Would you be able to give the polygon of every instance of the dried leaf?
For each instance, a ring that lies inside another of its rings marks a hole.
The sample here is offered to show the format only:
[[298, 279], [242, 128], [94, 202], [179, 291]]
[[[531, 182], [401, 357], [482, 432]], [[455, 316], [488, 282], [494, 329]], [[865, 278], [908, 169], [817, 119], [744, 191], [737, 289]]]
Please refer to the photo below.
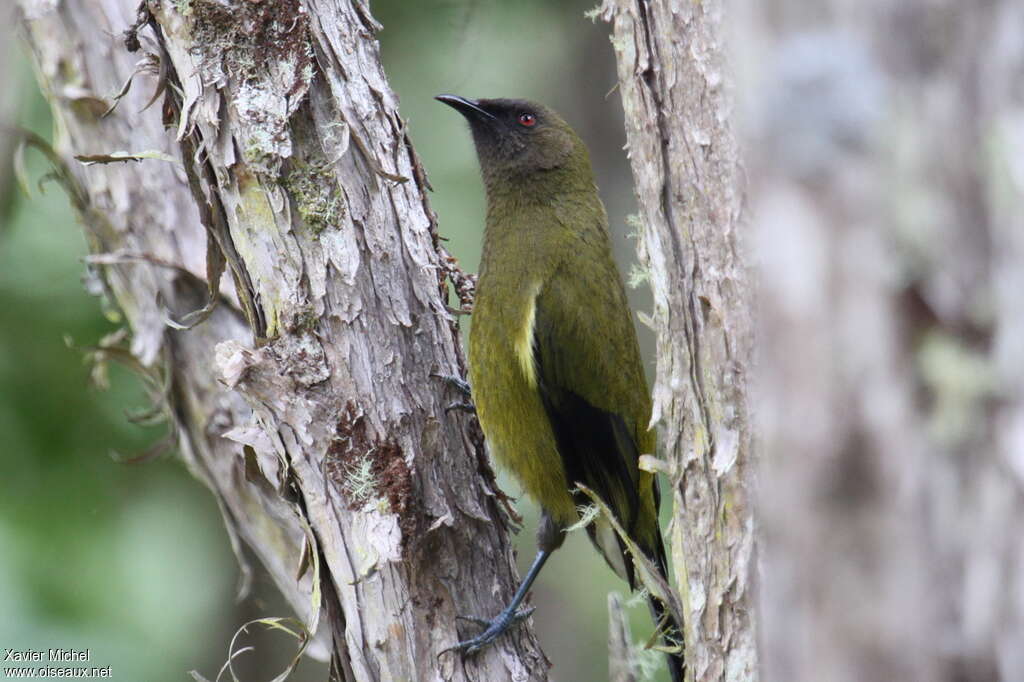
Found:
[[320, 554], [317, 539], [302, 510], [296, 506], [295, 511], [298, 519], [303, 527], [306, 537], [306, 543], [309, 547], [308, 556], [312, 563], [313, 573], [311, 578], [312, 586], [310, 601], [310, 619], [306, 628], [309, 633], [315, 633], [318, 627], [322, 603]]
[[[239, 637], [250, 625], [260, 625], [268, 629], [277, 630], [284, 632], [298, 640], [299, 644], [296, 652], [293, 658], [283, 671], [271, 680], [271, 682], [285, 682], [295, 670], [311, 638], [311, 634], [300, 621], [294, 618], [271, 617], [256, 619], [245, 623], [237, 630], [230, 643], [228, 659], [222, 667], [216, 679], [220, 680], [225, 671], [229, 672], [233, 682], [240, 682], [233, 668], [233, 662], [235, 658], [243, 653], [254, 650], [252, 646], [235, 649]], [[193, 677], [197, 679], [196, 672]]]
[[618, 520], [607, 505], [594, 491], [582, 484], [577, 484], [578, 489], [589, 497], [606, 518], [630, 553], [633, 560], [635, 573], [637, 577], [644, 586], [652, 595], [663, 603], [679, 624], [683, 622], [681, 606], [672, 588], [660, 574], [656, 567], [630, 536], [625, 531]]
[[86, 165], [114, 163], [132, 161], [140, 161], [150, 159], [170, 162], [180, 166], [178, 160], [169, 154], [158, 150], [147, 150], [139, 152], [117, 151], [106, 154], [75, 155], [75, 159]]
[[19, 186], [26, 197], [31, 198], [32, 194], [25, 161], [25, 150], [28, 145], [27, 139], [22, 139], [15, 146], [13, 157], [13, 171]]
[[205, 306], [201, 309], [190, 312], [183, 317], [181, 322], [177, 322], [169, 318], [164, 321], [170, 327], [177, 330], [188, 330], [193, 328], [208, 319], [215, 309], [219, 300], [220, 281], [226, 268], [226, 258], [223, 251], [212, 230], [208, 228], [207, 233], [206, 261], [208, 298]]

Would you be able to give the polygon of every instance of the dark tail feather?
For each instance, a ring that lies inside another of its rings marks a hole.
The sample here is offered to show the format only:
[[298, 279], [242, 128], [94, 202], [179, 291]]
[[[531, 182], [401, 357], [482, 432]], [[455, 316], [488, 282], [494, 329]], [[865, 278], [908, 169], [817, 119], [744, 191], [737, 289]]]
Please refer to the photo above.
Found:
[[[663, 643], [668, 647], [680, 647], [679, 654], [666, 654], [668, 667], [673, 682], [683, 682], [685, 678], [685, 641], [681, 625], [657, 598], [651, 595], [648, 599], [649, 606], [655, 626], [664, 628]], [[663, 542], [659, 533], [657, 533], [657, 545], [651, 554], [658, 568], [662, 578], [669, 584], [669, 576], [665, 551]]]

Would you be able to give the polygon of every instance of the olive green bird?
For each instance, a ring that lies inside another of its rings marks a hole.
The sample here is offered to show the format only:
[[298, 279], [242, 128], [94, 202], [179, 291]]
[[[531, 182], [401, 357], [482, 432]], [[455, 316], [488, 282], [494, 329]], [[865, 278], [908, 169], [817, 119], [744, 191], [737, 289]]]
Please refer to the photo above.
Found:
[[[493, 456], [511, 471], [542, 508], [536, 558], [509, 606], [478, 636], [455, 646], [470, 653], [488, 644], [528, 613], [517, 610], [548, 556], [563, 543], [566, 528], [579, 520], [578, 508], [590, 500], [576, 488], [579, 482], [599, 494], [634, 541], [667, 579], [667, 564], [658, 522], [659, 496], [655, 477], [638, 466], [639, 455], [655, 451], [655, 435], [649, 428], [651, 402], [623, 284], [612, 255], [607, 217], [596, 186], [587, 148], [566, 122], [549, 108], [525, 100], [474, 100], [442, 94], [436, 98], [460, 112], [469, 122], [486, 190], [487, 208], [483, 250], [469, 338], [469, 374], [478, 418]], [[632, 558], [606, 519], [600, 518], [586, 528], [592, 541], [613, 569], [635, 589], [637, 585]], [[673, 680], [683, 679], [682, 655], [668, 657]], [[680, 626], [669, 618], [666, 638], [682, 643]], [[660, 602], [650, 601], [656, 623], [667, 616]]]

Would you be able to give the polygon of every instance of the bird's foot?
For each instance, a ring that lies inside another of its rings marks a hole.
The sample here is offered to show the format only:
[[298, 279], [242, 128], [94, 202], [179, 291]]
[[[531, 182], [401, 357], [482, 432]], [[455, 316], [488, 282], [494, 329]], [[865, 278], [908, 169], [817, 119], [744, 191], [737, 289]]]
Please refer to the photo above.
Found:
[[447, 405], [444, 412], [447, 414], [454, 410], [466, 412], [475, 413], [476, 411], [475, 405], [471, 401], [471, 388], [469, 383], [459, 377], [432, 372], [429, 376], [442, 380], [449, 386], [462, 394], [463, 399], [455, 401]]
[[458, 616], [459, 619], [475, 623], [484, 627], [484, 631], [475, 637], [458, 643], [440, 653], [456, 650], [461, 651], [468, 655], [474, 654], [492, 643], [516, 624], [530, 616], [534, 612], [535, 606], [515, 611], [506, 608], [496, 617], [492, 620], [475, 617]]
[[454, 410], [472, 413], [476, 413], [476, 408], [471, 402], [461, 401], [456, 401], [449, 404], [445, 408], [445, 413], [447, 414]]
[[467, 399], [471, 397], [471, 388], [469, 383], [457, 376], [442, 374], [433, 371], [430, 375], [431, 377], [440, 379], [463, 395]]

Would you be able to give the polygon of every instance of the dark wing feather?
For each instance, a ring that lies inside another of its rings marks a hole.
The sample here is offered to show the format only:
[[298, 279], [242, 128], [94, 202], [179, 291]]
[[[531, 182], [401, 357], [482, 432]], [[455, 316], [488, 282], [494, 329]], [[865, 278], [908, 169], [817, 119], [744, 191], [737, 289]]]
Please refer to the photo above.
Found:
[[[594, 491], [609, 505], [628, 532], [633, 535], [640, 515], [638, 449], [635, 437], [635, 426], [628, 424], [623, 415], [594, 405], [597, 399], [587, 400], [580, 392], [594, 393], [595, 385], [608, 387], [604, 399], [614, 392], [615, 377], [611, 376], [617, 361], [625, 361], [632, 358], [615, 358], [615, 351], [596, 330], [588, 327], [587, 309], [566, 298], [572, 296], [555, 282], [539, 295], [535, 316], [533, 346], [539, 393], [554, 435], [568, 484], [582, 483]], [[634, 587], [633, 567], [629, 554], [619, 540], [628, 582]], [[597, 547], [602, 550], [592, 525], [586, 529]], [[584, 504], [589, 500], [581, 493], [577, 493], [577, 504]]]
[[[548, 385], [541, 380], [539, 384], [542, 400], [554, 433], [567, 480], [571, 486], [581, 482], [595, 492], [613, 508], [626, 528], [632, 531], [639, 514], [639, 501], [636, 483], [633, 479], [627, 461], [636, 462], [638, 455], [635, 444], [620, 416], [595, 407], [573, 392]], [[634, 583], [633, 566], [625, 547], [619, 538], [620, 551], [625, 561], [626, 578], [632, 589]], [[600, 547], [596, 537], [594, 524], [586, 528], [594, 544]], [[589, 501], [581, 492], [574, 495], [577, 504], [585, 504]], [[543, 378], [543, 370], [538, 366], [539, 374]]]

